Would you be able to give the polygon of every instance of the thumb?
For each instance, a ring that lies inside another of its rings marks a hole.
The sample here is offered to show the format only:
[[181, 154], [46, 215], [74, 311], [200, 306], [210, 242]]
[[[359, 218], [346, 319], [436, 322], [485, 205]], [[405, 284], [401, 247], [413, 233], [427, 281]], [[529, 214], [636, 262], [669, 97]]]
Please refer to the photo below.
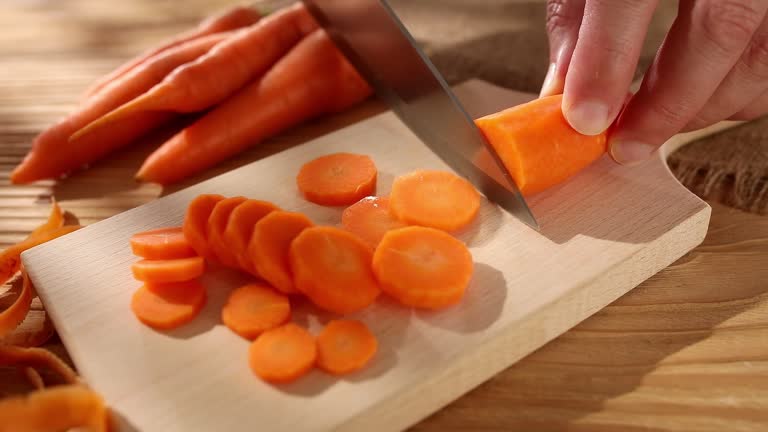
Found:
[[540, 97], [554, 95], [563, 93], [565, 78], [577, 41], [585, 6], [586, 0], [547, 0], [546, 11], [546, 29], [548, 38], [550, 63], [548, 71], [541, 88]]

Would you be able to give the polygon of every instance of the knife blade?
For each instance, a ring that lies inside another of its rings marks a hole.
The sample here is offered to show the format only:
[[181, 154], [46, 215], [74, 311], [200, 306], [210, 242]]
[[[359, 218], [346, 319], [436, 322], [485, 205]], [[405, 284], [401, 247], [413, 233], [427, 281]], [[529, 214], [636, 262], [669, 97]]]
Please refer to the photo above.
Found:
[[[437, 155], [459, 174], [466, 178], [485, 196], [531, 227], [538, 230], [538, 224], [510, 174], [495, 151], [483, 136], [437, 69], [416, 43], [414, 39], [386, 0], [301, 0], [338, 47], [404, 124]], [[493, 162], [482, 169], [472, 162], [489, 157]], [[490, 174], [487, 170], [497, 171]]]

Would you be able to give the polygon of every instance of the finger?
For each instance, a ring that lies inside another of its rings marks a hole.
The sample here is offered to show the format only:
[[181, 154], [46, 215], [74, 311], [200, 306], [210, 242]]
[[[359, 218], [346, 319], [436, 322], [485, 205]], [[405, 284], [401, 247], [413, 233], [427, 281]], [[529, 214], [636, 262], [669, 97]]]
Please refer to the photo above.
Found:
[[609, 140], [610, 154], [618, 163], [627, 164], [635, 163], [646, 159], [669, 138], [678, 132], [700, 111], [739, 58], [760, 24], [764, 9], [763, 0], [680, 0], [680, 12], [638, 91], [624, 110]]
[[604, 132], [618, 115], [636, 69], [646, 32], [658, 0], [587, 0], [578, 39], [567, 74], [563, 99], [563, 113], [573, 128], [586, 135], [595, 135]]
[[687, 131], [699, 129], [708, 126], [733, 115], [748, 105], [755, 99], [755, 95], [759, 95], [768, 89], [768, 17], [764, 11], [763, 21], [734, 67], [720, 84], [705, 106], [683, 130]]
[[546, 28], [548, 36], [550, 65], [539, 96], [546, 96], [562, 94], [565, 81], [566, 74], [576, 42], [584, 10], [585, 0], [547, 0]]
[[757, 98], [749, 103], [748, 105], [735, 114], [729, 117], [729, 120], [752, 120], [768, 113], [768, 91], [766, 91]]

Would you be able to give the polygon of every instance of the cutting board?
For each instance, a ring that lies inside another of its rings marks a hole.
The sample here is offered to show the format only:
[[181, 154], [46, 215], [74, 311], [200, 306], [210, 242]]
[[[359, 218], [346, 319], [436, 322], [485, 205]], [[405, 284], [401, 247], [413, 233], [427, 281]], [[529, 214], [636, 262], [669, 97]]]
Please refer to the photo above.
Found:
[[[540, 232], [532, 229], [493, 204], [484, 200], [477, 223], [460, 234], [472, 252], [477, 268], [462, 304], [436, 313], [406, 309], [385, 298], [355, 316], [368, 324], [379, 339], [381, 348], [368, 368], [345, 378], [332, 378], [317, 370], [289, 385], [273, 386], [258, 380], [248, 369], [246, 358], [248, 343], [220, 324], [219, 311], [230, 289], [249, 280], [239, 272], [214, 268], [203, 278], [210, 298], [200, 317], [181, 329], [159, 333], [140, 324], [129, 311], [129, 300], [139, 285], [131, 276], [130, 265], [135, 261], [128, 244], [129, 236], [138, 231], [181, 223], [188, 202], [202, 192], [269, 200], [284, 208], [307, 213], [317, 224], [339, 224], [341, 209], [319, 207], [303, 200], [295, 188], [295, 174], [302, 164], [315, 157], [340, 150], [371, 154], [380, 171], [378, 193], [387, 194], [394, 177], [418, 168], [450, 169], [388, 111], [100, 222], [23, 253], [23, 261], [72, 358], [85, 380], [104, 396], [116, 413], [123, 431], [191, 432], [196, 431], [393, 431], [407, 428], [588, 317], [695, 247], [705, 237], [710, 211], [707, 205], [676, 182], [663, 161], [664, 152], [647, 163], [632, 168], [617, 166], [606, 157], [565, 183], [529, 200], [540, 225]], [[478, 80], [458, 85], [456, 92], [474, 118], [531, 99], [536, 96], [507, 90]], [[293, 319], [316, 332], [328, 318], [299, 301]], [[678, 137], [668, 145], [682, 144], [686, 137]]]

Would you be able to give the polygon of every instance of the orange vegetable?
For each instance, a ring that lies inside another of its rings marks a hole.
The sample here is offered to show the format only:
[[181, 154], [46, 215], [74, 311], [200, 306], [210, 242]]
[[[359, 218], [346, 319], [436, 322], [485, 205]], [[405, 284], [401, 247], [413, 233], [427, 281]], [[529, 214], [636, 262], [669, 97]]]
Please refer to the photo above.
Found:
[[346, 60], [322, 30], [316, 30], [296, 45], [269, 70], [262, 78], [251, 83], [210, 111], [192, 125], [182, 130], [148, 157], [137, 174], [138, 179], [165, 184], [172, 183], [204, 170], [275, 134], [316, 116], [345, 109], [367, 98], [371, 93], [371, 89]]
[[276, 327], [286, 322], [290, 317], [291, 308], [287, 297], [274, 291], [270, 286], [256, 283], [243, 286], [233, 290], [222, 310], [222, 322], [234, 332], [247, 339], [253, 339], [263, 332]]
[[208, 245], [213, 255], [221, 263], [230, 268], [239, 268], [239, 262], [237, 258], [224, 237], [224, 232], [229, 221], [231, 214], [237, 206], [246, 201], [247, 198], [240, 196], [223, 199], [218, 202], [214, 208], [208, 221], [207, 235]]
[[363, 368], [373, 357], [377, 351], [378, 347], [377, 339], [364, 323], [358, 320], [331, 320], [317, 337], [318, 352], [317, 365], [327, 372], [336, 375], [346, 374]]
[[478, 213], [480, 205], [480, 195], [471, 183], [455, 174], [446, 171], [432, 170], [417, 170], [411, 173], [397, 177], [393, 183], [390, 199], [390, 208], [393, 215], [400, 220], [408, 224], [426, 226], [448, 231], [453, 231], [463, 228], [473, 221]]
[[356, 312], [373, 303], [380, 293], [380, 289], [371, 268], [372, 254], [371, 248], [359, 238], [345, 230], [328, 226], [318, 226], [303, 230], [292, 242], [289, 255], [296, 288], [303, 293], [316, 305], [325, 310], [341, 314]]
[[370, 157], [363, 155], [342, 152], [327, 155], [316, 158], [302, 166], [297, 176], [297, 186], [306, 199], [317, 204], [333, 206], [352, 204], [375, 192], [377, 177], [377, 170], [374, 163]]
[[223, 238], [239, 263], [240, 268], [258, 277], [258, 274], [248, 253], [248, 246], [255, 224], [265, 216], [271, 212], [280, 209], [272, 203], [264, 201], [252, 199], [248, 199], [236, 207], [232, 212], [223, 234]]
[[226, 197], [216, 194], [203, 194], [196, 197], [188, 206], [182, 228], [185, 237], [190, 245], [198, 255], [207, 258], [212, 258], [212, 253], [208, 245], [207, 235], [208, 221], [217, 203]]
[[312, 221], [304, 215], [300, 213], [281, 211], [273, 211], [264, 217], [255, 224], [248, 248], [248, 253], [253, 261], [254, 268], [261, 277], [281, 292], [288, 294], [297, 292], [294, 286], [288, 255], [291, 243], [298, 234], [313, 225]]
[[4, 283], [20, 270], [21, 262], [20, 255], [26, 250], [75, 231], [82, 227], [78, 225], [71, 225], [69, 226], [61, 226], [57, 228], [48, 229], [40, 232], [0, 252], [0, 284]]
[[146, 282], [157, 283], [184, 282], [198, 278], [203, 274], [205, 267], [205, 261], [203, 257], [194, 257], [164, 260], [140, 260], [132, 265], [132, 270], [134, 277], [138, 280]]
[[25, 348], [0, 344], [0, 366], [5, 367], [33, 367], [37, 369], [46, 369], [56, 373], [66, 384], [74, 384], [79, 382], [78, 376], [67, 364], [54, 354], [46, 349], [40, 348]]
[[476, 119], [475, 123], [491, 145], [497, 152], [523, 195], [530, 196], [563, 182], [585, 168], [604, 154], [607, 149], [607, 133], [592, 136], [582, 135], [572, 128], [563, 116], [561, 107], [562, 95], [556, 95], [542, 98]]
[[81, 385], [63, 385], [35, 391], [29, 394], [21, 396], [13, 396], [0, 400], [0, 432], [48, 432], [74, 430], [86, 430], [90, 432], [106, 432], [110, 430], [110, 415], [103, 399], [93, 391]]
[[21, 291], [13, 304], [0, 313], [0, 339], [1, 339], [21, 324], [29, 311], [33, 297], [33, 291], [30, 279], [26, 272], [22, 271], [23, 282]]
[[315, 339], [307, 330], [293, 323], [288, 323], [279, 327], [265, 331], [250, 345], [248, 356], [250, 369], [258, 376], [266, 381], [276, 383], [284, 383], [292, 381], [302, 376], [312, 369], [317, 357], [317, 348]]
[[473, 273], [473, 260], [470, 252], [462, 242], [444, 231], [426, 227], [413, 226], [390, 231], [386, 234], [374, 252], [373, 261], [373, 270], [384, 292], [396, 299], [404, 305], [418, 308], [437, 309], [443, 308], [456, 304], [463, 296]]
[[204, 287], [196, 280], [164, 284], [146, 284], [141, 287], [133, 294], [131, 302], [131, 309], [140, 322], [155, 329], [166, 330], [176, 328], [189, 322], [200, 312], [206, 301], [206, 293]]
[[164, 260], [191, 257], [196, 254], [185, 237], [181, 227], [164, 227], [134, 234], [130, 239], [130, 244], [133, 254], [149, 260]]
[[343, 227], [359, 237], [373, 248], [377, 246], [383, 236], [388, 231], [406, 226], [406, 224], [392, 216], [390, 210], [388, 197], [380, 197], [370, 196], [360, 200], [343, 211], [341, 221]]
[[62, 227], [64, 224], [64, 215], [57, 201], [53, 197], [51, 211], [48, 218], [45, 223], [42, 224], [34, 229], [27, 238], [27, 239], [35, 237], [48, 231]]

